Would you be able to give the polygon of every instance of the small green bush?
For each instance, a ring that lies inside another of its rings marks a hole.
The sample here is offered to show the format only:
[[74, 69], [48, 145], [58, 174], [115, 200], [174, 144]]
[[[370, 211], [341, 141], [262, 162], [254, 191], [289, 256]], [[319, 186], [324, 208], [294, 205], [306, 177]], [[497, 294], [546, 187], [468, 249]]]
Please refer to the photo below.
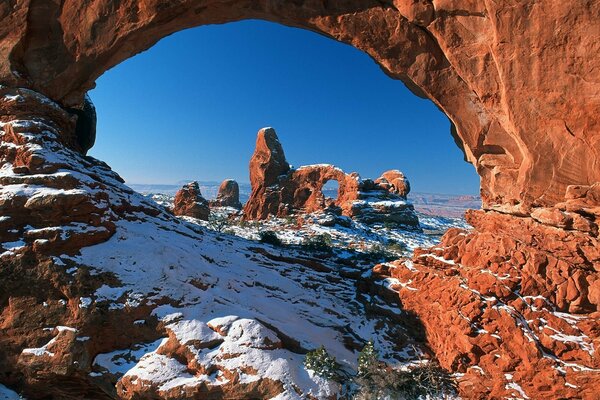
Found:
[[358, 388], [353, 399], [359, 400], [388, 399], [446, 398], [451, 395], [456, 394], [456, 385], [449, 375], [434, 361], [425, 361], [418, 365], [404, 369], [395, 369], [378, 360], [378, 356], [370, 341], [361, 352], [359, 356], [359, 364], [358, 373], [355, 379]]
[[393, 368], [379, 360], [379, 355], [370, 340], [359, 353], [357, 375], [351, 375], [344, 371], [333, 356], [329, 355], [323, 346], [307, 353], [304, 362], [305, 368], [313, 371], [317, 375], [337, 382], [341, 385], [342, 391], [349, 398], [356, 400], [444, 398], [457, 394], [455, 383], [448, 374], [433, 361], [422, 361], [419, 365], [401, 369]]
[[315, 374], [324, 378], [338, 381], [340, 368], [334, 357], [329, 355], [323, 345], [317, 349], [308, 352], [305, 357], [304, 364], [305, 368], [314, 371]]
[[390, 239], [385, 247], [390, 251], [398, 253], [404, 253], [408, 251], [408, 247], [405, 243]]
[[378, 353], [375, 349], [372, 341], [369, 341], [364, 347], [359, 354], [358, 361], [358, 376], [361, 377], [367, 376], [379, 363], [378, 359], [379, 357]]
[[260, 242], [269, 244], [277, 246], [281, 246], [282, 242], [274, 231], [261, 231], [259, 234]]
[[222, 233], [230, 226], [230, 222], [228, 216], [225, 214], [217, 214], [210, 212], [208, 220], [208, 224], [209, 228], [217, 232]]
[[306, 250], [319, 252], [328, 253], [332, 251], [332, 238], [330, 234], [324, 233], [325, 234], [320, 234], [305, 238], [302, 245]]
[[363, 258], [368, 261], [375, 262], [390, 261], [396, 259], [397, 257], [395, 254], [389, 251], [383, 246], [380, 244], [375, 244], [366, 252], [364, 254]]

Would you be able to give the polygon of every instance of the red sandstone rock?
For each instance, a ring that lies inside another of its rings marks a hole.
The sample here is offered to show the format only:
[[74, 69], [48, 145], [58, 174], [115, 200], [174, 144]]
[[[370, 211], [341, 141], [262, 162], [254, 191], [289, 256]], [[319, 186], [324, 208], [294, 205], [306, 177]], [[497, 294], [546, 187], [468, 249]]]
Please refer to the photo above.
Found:
[[13, 86], [30, 87], [67, 106], [82, 106], [85, 92], [94, 87], [94, 81], [109, 68], [149, 47], [168, 34], [194, 26], [257, 18], [305, 28], [353, 45], [370, 55], [391, 78], [400, 79], [417, 95], [430, 98], [452, 120], [452, 133], [468, 161], [474, 164], [481, 178], [484, 207], [514, 212], [527, 212], [530, 206], [550, 206], [563, 199], [568, 185], [592, 185], [600, 181], [600, 169], [595, 161], [600, 155], [598, 140], [600, 106], [598, 80], [600, 43], [594, 33], [600, 30], [600, 4], [586, 1], [575, 4], [557, 0], [541, 3], [522, 2], [516, 5], [503, 2], [465, 1], [395, 0], [383, 7], [381, 1], [363, 0], [348, 2], [257, 2], [253, 0], [222, 2], [191, 0], [163, 3], [144, 0], [140, 2], [99, 0], [92, 5], [74, 0], [59, 3], [26, 2], [0, 8], [2, 18], [0, 56], [0, 82]]
[[[337, 212], [366, 223], [382, 223], [397, 224], [418, 229], [419, 224], [413, 206], [405, 201], [410, 187], [408, 181], [400, 171], [395, 170], [387, 172], [375, 182], [361, 179], [357, 173], [347, 174], [337, 167], [327, 164], [308, 165], [294, 169], [290, 168], [276, 134], [272, 128], [259, 130], [255, 151], [250, 162], [250, 176], [252, 192], [244, 208], [244, 219], [265, 219], [271, 216], [288, 216], [297, 213], [307, 213], [329, 211]], [[338, 193], [336, 199], [326, 198], [321, 190], [330, 179], [338, 182]]]
[[446, 233], [440, 246], [433, 249], [416, 251], [412, 261], [396, 262], [391, 266], [374, 268], [375, 280], [389, 276], [401, 282], [394, 287], [404, 308], [417, 314], [425, 327], [429, 342], [443, 367], [467, 374], [459, 380], [461, 391], [466, 398], [501, 398], [519, 395], [513, 383], [518, 384], [529, 398], [573, 398], [594, 399], [597, 392], [594, 382], [600, 380], [600, 355], [597, 350], [600, 343], [599, 301], [598, 297], [600, 258], [596, 253], [587, 257], [585, 248], [600, 248], [598, 239], [580, 231], [556, 229], [556, 218], [548, 218], [549, 224], [540, 223], [532, 218], [514, 217], [493, 212], [471, 211], [466, 216], [476, 230], [469, 232], [453, 229]]
[[207, 221], [210, 213], [208, 201], [202, 197], [198, 182], [193, 181], [183, 186], [176, 194], [174, 201], [174, 206], [173, 211], [175, 215], [182, 216], [187, 216]]
[[[67, 107], [83, 105], [83, 97], [103, 72], [173, 32], [192, 26], [260, 17], [316, 31], [359, 48], [373, 57], [391, 77], [402, 80], [414, 93], [431, 99], [452, 120], [452, 135], [480, 176], [484, 208], [524, 216], [533, 212], [537, 220], [498, 214], [470, 215], [476, 229], [471, 233], [448, 232], [439, 251], [416, 253], [413, 270], [399, 266], [392, 272], [404, 285], [397, 285], [404, 307], [415, 312], [425, 324], [430, 345], [446, 368], [467, 373], [460, 382], [463, 398], [517, 397], [514, 381], [532, 398], [596, 398], [598, 371], [578, 370], [569, 364], [598, 367], [598, 354], [587, 355], [571, 342], [556, 339], [550, 327], [566, 333], [567, 327], [545, 303], [583, 315], [568, 322], [599, 347], [597, 321], [599, 259], [597, 238], [600, 213], [600, 117], [599, 56], [600, 3], [591, 1], [512, 2], [396, 0], [386, 7], [380, 1], [330, 2], [280, 2], [244, 0], [232, 2], [183, 1], [167, 2], [100, 0], [94, 3], [68, 0], [61, 2], [33, 1], [0, 3], [0, 83], [32, 88]], [[153, 208], [128, 204], [126, 193], [111, 184], [119, 179], [99, 162], [80, 159], [70, 150], [85, 151], [75, 132], [76, 118], [45, 99], [32, 100], [30, 92], [1, 89], [0, 119], [4, 124], [0, 162], [16, 175], [3, 178], [2, 188], [30, 184], [58, 190], [82, 189], [87, 195], [56, 196], [57, 207], [84, 206], [74, 219], [37, 206], [54, 207], [54, 201], [34, 200], [27, 209], [22, 195], [2, 203], [1, 242], [24, 237], [30, 222], [38, 229], [69, 225], [84, 236], [64, 248], [70, 252], [105, 239], [87, 235], [88, 227], [110, 230], [110, 218], [135, 218], [130, 211], [151, 213]], [[4, 261], [0, 271], [14, 271], [2, 281], [2, 365], [17, 365], [16, 351], [26, 339], [41, 342], [39, 327], [46, 323], [83, 323], [73, 307], [61, 318], [57, 307], [46, 311], [34, 300], [41, 291], [46, 296], [69, 292], [70, 297], [89, 283], [72, 283], [27, 241], [21, 259]], [[50, 366], [51, 374], [41, 374], [39, 369], [20, 377], [37, 397], [66, 398], [62, 385], [83, 397], [104, 397], [104, 391], [89, 392], [89, 377], [75, 371], [69, 355], [60, 366]], [[33, 137], [20, 136], [18, 118], [32, 124]], [[40, 146], [61, 160], [53, 163], [33, 147]], [[81, 181], [76, 174], [56, 174], [61, 167], [88, 176]], [[525, 326], [530, 326], [539, 338], [530, 341]], [[32, 232], [27, 240], [40, 240], [40, 232]], [[72, 351], [67, 336], [60, 342]], [[111, 320], [107, 325], [114, 328], [121, 320]], [[57, 194], [49, 189], [42, 197]]]
[[403, 173], [397, 170], [391, 170], [383, 173], [381, 177], [376, 180], [375, 179], [375, 183], [382, 187], [387, 189], [390, 193], [394, 193], [404, 198], [406, 198], [410, 190], [410, 184], [408, 180]]
[[231, 207], [241, 209], [242, 207], [239, 198], [239, 187], [238, 183], [234, 180], [230, 179], [225, 179], [219, 187], [217, 196], [215, 200], [210, 202], [210, 206]]
[[[142, 217], [159, 216], [166, 219], [171, 217], [140, 198], [122, 184], [122, 179], [102, 162], [80, 154], [85, 151], [76, 135], [76, 117], [48, 99], [30, 90], [1, 87], [0, 92], [0, 282], [0, 373], [2, 384], [19, 386], [27, 398], [57, 398], [62, 399], [109, 398], [110, 387], [101, 389], [89, 380], [89, 365], [96, 354], [141, 341], [156, 340], [155, 326], [134, 328], [133, 321], [149, 315], [149, 309], [142, 307], [110, 311], [84, 307], [92, 292], [103, 285], [114, 286], [116, 278], [105, 273], [91, 274], [87, 267], [70, 261], [68, 265], [57, 256], [66, 259], [87, 247], [106, 241], [115, 233], [115, 222], [119, 219], [135, 221]], [[91, 342], [76, 340], [93, 331], [98, 339]], [[31, 119], [31, 113], [37, 113], [46, 117]]]

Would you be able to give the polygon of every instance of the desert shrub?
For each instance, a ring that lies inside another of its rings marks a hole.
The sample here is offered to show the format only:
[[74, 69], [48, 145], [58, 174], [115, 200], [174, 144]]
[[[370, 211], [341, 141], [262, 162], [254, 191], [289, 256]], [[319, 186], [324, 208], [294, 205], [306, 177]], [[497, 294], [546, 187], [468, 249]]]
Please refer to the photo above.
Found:
[[366, 261], [375, 262], [390, 261], [396, 259], [397, 257], [396, 255], [380, 244], [374, 244], [369, 250], [363, 254], [362, 258]]
[[391, 230], [397, 228], [397, 224], [392, 222], [386, 221], [383, 225], [386, 230]]
[[328, 253], [332, 251], [332, 239], [330, 234], [324, 233], [325, 234], [320, 234], [305, 238], [302, 245], [306, 250], [320, 252]]
[[307, 353], [304, 362], [305, 368], [311, 370], [318, 376], [338, 382], [347, 398], [358, 400], [402, 399], [402, 400], [426, 398], [447, 398], [456, 394], [456, 386], [450, 376], [433, 361], [422, 361], [419, 365], [403, 369], [395, 369], [380, 361], [378, 353], [370, 340], [359, 353], [357, 374], [353, 376], [342, 370], [334, 357], [330, 355], [323, 346]]
[[314, 371], [315, 374], [324, 378], [334, 380], [339, 380], [340, 376], [340, 367], [335, 358], [329, 354], [323, 346], [322, 346], [317, 349], [308, 352], [305, 357], [304, 364], [305, 368]]
[[386, 247], [389, 251], [399, 253], [404, 253], [408, 251], [408, 248], [405, 243], [392, 239], [390, 239], [387, 244]]
[[281, 246], [282, 242], [274, 231], [266, 230], [268, 231], [261, 231], [259, 234], [260, 242], [270, 244], [277, 246]]
[[229, 218], [226, 214], [220, 213], [209, 213], [208, 224], [209, 228], [220, 233], [225, 231], [224, 230], [231, 225], [230, 224]]
[[358, 366], [357, 377], [364, 377], [368, 375], [379, 362], [378, 360], [379, 356], [377, 351], [375, 349], [372, 341], [369, 341], [361, 351], [358, 358]]
[[358, 400], [389, 399], [445, 398], [456, 393], [455, 383], [446, 372], [433, 361], [422, 361], [419, 365], [401, 369], [395, 369], [378, 360], [378, 355], [370, 341], [361, 352], [359, 356], [359, 366], [355, 381], [357, 388], [354, 398]]

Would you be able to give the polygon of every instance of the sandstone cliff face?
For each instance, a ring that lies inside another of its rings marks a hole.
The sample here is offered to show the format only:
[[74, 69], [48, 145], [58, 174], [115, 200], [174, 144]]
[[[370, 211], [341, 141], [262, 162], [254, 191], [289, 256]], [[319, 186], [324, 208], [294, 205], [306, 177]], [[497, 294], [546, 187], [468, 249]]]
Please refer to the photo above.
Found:
[[[367, 224], [380, 223], [394, 224], [418, 229], [418, 219], [411, 204], [405, 200], [411, 185], [401, 172], [396, 170], [386, 172], [375, 181], [361, 179], [357, 173], [348, 174], [333, 165], [325, 164], [302, 166], [296, 169], [290, 167], [285, 157], [282, 146], [273, 128], [264, 128], [258, 132], [255, 150], [250, 161], [250, 178], [252, 189], [250, 197], [244, 208], [244, 218], [250, 220], [266, 219], [270, 216], [290, 216], [298, 213], [327, 212], [345, 215]], [[326, 197], [322, 192], [326, 183], [331, 180], [338, 181], [338, 191], [336, 199]]]
[[547, 398], [596, 399], [598, 394], [596, 385], [600, 376], [600, 325], [598, 316], [600, 285], [598, 273], [600, 265], [600, 245], [597, 234], [588, 235], [590, 223], [597, 230], [597, 222], [587, 221], [583, 230], [571, 228], [567, 230], [556, 228], [556, 220], [537, 221], [528, 217], [517, 218], [495, 212], [469, 211], [466, 219], [476, 229], [469, 233], [454, 228], [446, 233], [440, 246], [416, 251], [413, 259], [375, 267], [373, 273], [376, 288], [380, 279], [391, 279], [394, 283], [390, 288], [401, 301], [404, 309], [414, 311], [425, 326], [428, 342], [445, 368], [462, 373], [461, 387], [466, 398]]
[[173, 209], [174, 214], [178, 216], [187, 216], [204, 220], [208, 220], [210, 212], [208, 201], [202, 196], [198, 182], [193, 181], [185, 185], [177, 192], [174, 200]]
[[[91, 142], [92, 130], [76, 134], [77, 112], [67, 113], [65, 108], [85, 109], [84, 95], [103, 72], [174, 31], [198, 25], [259, 18], [316, 31], [364, 50], [393, 78], [402, 80], [416, 94], [430, 99], [452, 120], [452, 135], [480, 176], [484, 213], [471, 214], [472, 232], [448, 232], [441, 247], [418, 254], [411, 262], [398, 263], [389, 271], [379, 268], [382, 277], [391, 275], [403, 307], [414, 311], [424, 323], [430, 345], [447, 369], [465, 374], [459, 382], [463, 398], [596, 398], [598, 378], [598, 277], [600, 266], [598, 255], [600, 123], [600, 39], [600, 2], [594, 1], [567, 2], [558, 0], [511, 2], [452, 0], [382, 1], [229, 1], [184, 0], [176, 2], [98, 0], [94, 2], [38, 0], [0, 3], [0, 84], [1, 178], [0, 361], [2, 382], [23, 389], [33, 398], [114, 398], [114, 380], [89, 375], [93, 357], [164, 337], [150, 309], [165, 300], [146, 287], [140, 297], [140, 275], [152, 272], [152, 284], [165, 284], [172, 262], [149, 269], [128, 256], [125, 245], [148, 250], [157, 258], [174, 249], [161, 246], [175, 236], [159, 236], [167, 231], [194, 238], [178, 255], [183, 258], [203, 236], [181, 226], [120, 184], [120, 178], [101, 162], [79, 156]], [[210, 276], [214, 266], [205, 268], [207, 282], [188, 281], [204, 288], [217, 283]], [[185, 366], [177, 361], [172, 377], [185, 376]], [[264, 181], [288, 172], [284, 163]], [[141, 225], [147, 228], [133, 244], [130, 237]], [[95, 258], [70, 260], [79, 252], [95, 254]], [[101, 247], [106, 239], [121, 253], [106, 257], [114, 248]], [[134, 383], [119, 390], [123, 396], [136, 389]], [[121, 296], [112, 310], [108, 299], [116, 293]], [[351, 302], [330, 299], [335, 309]], [[104, 264], [88, 268], [85, 264], [101, 258]], [[100, 305], [85, 308], [91, 295]], [[148, 238], [159, 238], [157, 246], [148, 246]], [[126, 265], [120, 276], [110, 269]], [[187, 270], [197, 271], [196, 258]], [[162, 354], [176, 354], [171, 345]], [[340, 321], [338, 328], [343, 332], [347, 321]], [[150, 226], [139, 220], [152, 218]]]

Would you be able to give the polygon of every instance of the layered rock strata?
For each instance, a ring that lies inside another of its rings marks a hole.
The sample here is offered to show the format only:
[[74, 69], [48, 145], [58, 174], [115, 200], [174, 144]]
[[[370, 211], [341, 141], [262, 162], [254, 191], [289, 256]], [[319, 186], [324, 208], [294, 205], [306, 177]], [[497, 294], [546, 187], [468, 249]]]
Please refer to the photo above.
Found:
[[[466, 218], [475, 230], [468, 232], [453, 228], [445, 234], [439, 247], [417, 250], [412, 260], [402, 260], [374, 267], [373, 279], [376, 287], [380, 287], [379, 281], [386, 280], [404, 309], [414, 312], [426, 328], [428, 342], [444, 367], [461, 374], [460, 385], [466, 398], [555, 398], [591, 400], [597, 398], [597, 383], [600, 379], [600, 244], [597, 233], [600, 214], [570, 213], [565, 205], [554, 209], [535, 210], [536, 218], [511, 216], [491, 211], [469, 211]], [[591, 187], [577, 193], [590, 193]]]
[[[273, 128], [264, 128], [258, 132], [255, 151], [250, 161], [250, 178], [252, 190], [250, 197], [244, 208], [244, 219], [265, 219], [271, 216], [280, 217], [317, 212], [329, 212], [341, 214], [369, 224], [384, 223], [418, 229], [418, 220], [413, 207], [406, 199], [410, 186], [408, 181], [399, 170], [388, 171], [375, 181], [361, 179], [357, 173], [348, 174], [333, 165], [320, 164], [291, 168], [287, 161], [281, 144]], [[338, 191], [336, 199], [326, 197], [322, 192], [326, 183], [331, 180], [338, 181]]]

